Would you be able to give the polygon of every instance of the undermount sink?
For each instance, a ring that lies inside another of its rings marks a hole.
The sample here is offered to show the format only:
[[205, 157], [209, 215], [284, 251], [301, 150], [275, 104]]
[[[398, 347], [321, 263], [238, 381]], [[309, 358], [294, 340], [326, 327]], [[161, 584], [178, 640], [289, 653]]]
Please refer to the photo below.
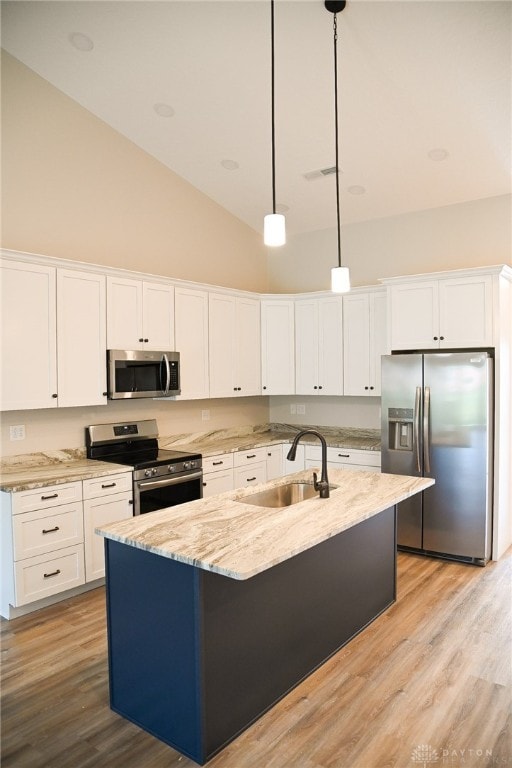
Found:
[[[319, 498], [319, 493], [314, 487], [312, 483], [302, 482], [294, 482], [274, 487], [266, 490], [253, 493], [238, 499], [239, 502], [263, 507], [276, 508], [281, 508], [289, 506], [314, 497]], [[334, 485], [329, 487], [333, 489]]]

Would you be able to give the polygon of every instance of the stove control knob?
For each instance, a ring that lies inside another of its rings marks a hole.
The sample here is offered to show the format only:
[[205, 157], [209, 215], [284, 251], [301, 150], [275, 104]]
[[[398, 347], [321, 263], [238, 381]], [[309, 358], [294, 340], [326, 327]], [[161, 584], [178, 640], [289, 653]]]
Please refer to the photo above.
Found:
[[168, 471], [169, 473], [173, 473], [176, 472], [176, 466], [171, 464], [172, 465], [168, 465]]
[[192, 466], [191, 462], [187, 461], [183, 463], [183, 469], [185, 470], [189, 470], [193, 467]]
[[190, 466], [191, 468], [195, 468], [197, 467], [197, 463], [195, 460], [190, 462]]
[[156, 476], [158, 471], [157, 468], [153, 468], [152, 471], [152, 475], [155, 476]]
[[146, 469], [144, 472], [144, 476], [147, 477], [151, 477], [152, 473], [151, 469]]

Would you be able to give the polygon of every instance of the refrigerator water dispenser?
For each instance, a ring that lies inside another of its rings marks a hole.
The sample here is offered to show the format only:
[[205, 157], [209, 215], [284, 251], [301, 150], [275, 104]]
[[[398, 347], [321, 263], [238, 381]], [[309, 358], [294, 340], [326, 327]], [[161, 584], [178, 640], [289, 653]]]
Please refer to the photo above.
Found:
[[413, 451], [413, 409], [397, 408], [388, 408], [388, 425], [389, 443], [388, 447], [393, 450], [409, 451]]

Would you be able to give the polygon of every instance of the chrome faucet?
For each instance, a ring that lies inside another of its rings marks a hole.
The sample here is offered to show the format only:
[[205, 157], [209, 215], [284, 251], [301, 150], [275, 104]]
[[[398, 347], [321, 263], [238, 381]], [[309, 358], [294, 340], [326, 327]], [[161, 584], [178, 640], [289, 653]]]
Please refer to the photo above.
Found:
[[288, 460], [295, 461], [297, 446], [301, 438], [305, 435], [309, 434], [318, 437], [321, 443], [321, 456], [322, 460], [321, 477], [320, 481], [318, 481], [316, 472], [313, 473], [313, 482], [315, 490], [319, 491], [320, 498], [329, 498], [330, 494], [329, 489], [329, 485], [327, 473], [327, 447], [325, 438], [320, 433], [315, 430], [306, 429], [298, 433], [295, 437], [287, 456]]

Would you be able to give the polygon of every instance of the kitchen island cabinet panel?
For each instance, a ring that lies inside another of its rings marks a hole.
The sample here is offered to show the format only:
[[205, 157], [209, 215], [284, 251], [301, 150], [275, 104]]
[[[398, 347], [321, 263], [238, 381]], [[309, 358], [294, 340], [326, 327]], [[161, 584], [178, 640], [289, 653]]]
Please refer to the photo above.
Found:
[[202, 765], [395, 601], [396, 574], [395, 553], [395, 514], [393, 506], [371, 518], [247, 580], [232, 579], [107, 539], [107, 589], [111, 708]]

